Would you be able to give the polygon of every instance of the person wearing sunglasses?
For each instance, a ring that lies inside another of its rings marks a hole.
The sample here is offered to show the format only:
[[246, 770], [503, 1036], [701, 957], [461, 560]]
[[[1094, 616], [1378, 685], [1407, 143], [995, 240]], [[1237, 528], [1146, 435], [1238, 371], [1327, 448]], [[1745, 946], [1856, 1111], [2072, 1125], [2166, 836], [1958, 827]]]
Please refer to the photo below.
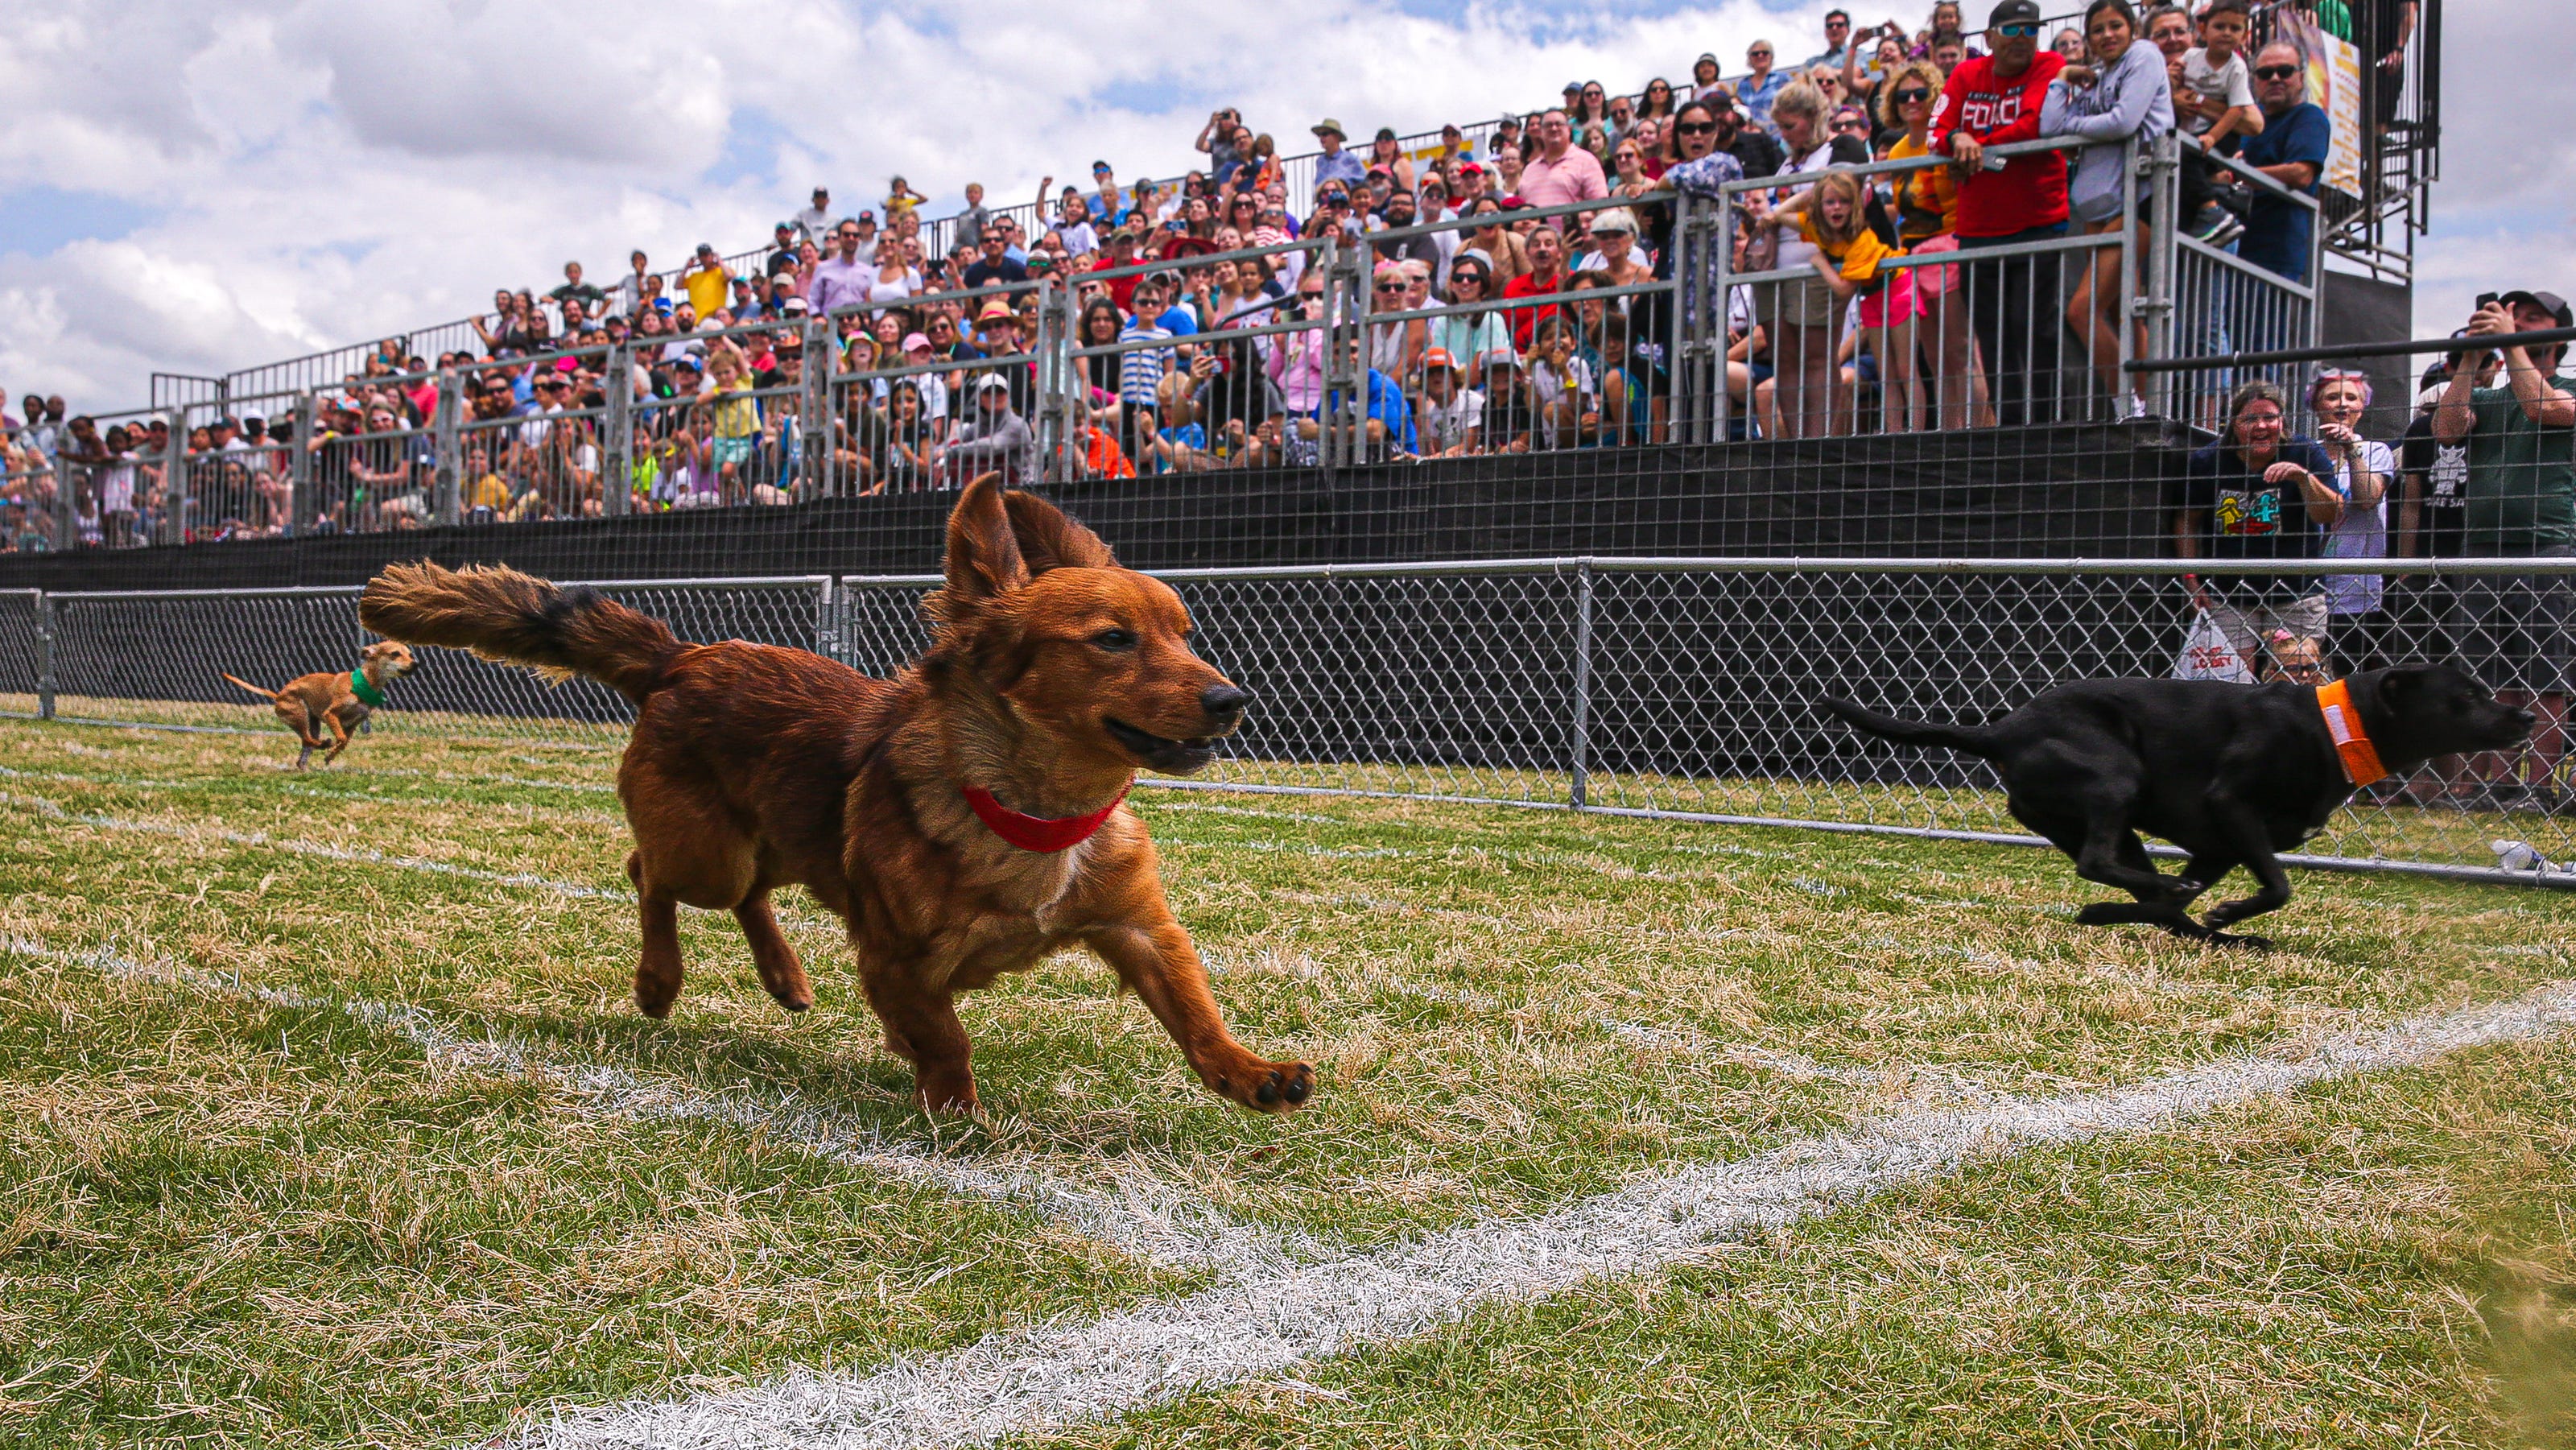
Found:
[[[2084, 17], [2090, 63], [2070, 66], [2049, 86], [2040, 126], [2046, 135], [2078, 135], [2093, 143], [2081, 152], [2070, 185], [2070, 212], [2089, 235], [2116, 232], [2121, 225], [2125, 187], [2137, 187], [2138, 255], [2145, 256], [2151, 231], [2148, 208], [2153, 189], [2131, 180], [2127, 141], [2143, 147], [2174, 128], [2172, 97], [2160, 49], [2141, 34], [2130, 0], [2093, 0]], [[2069, 322], [2086, 345], [2104, 397], [2127, 416], [2143, 415], [2144, 406], [2118, 368], [2122, 253], [2107, 246], [2095, 252], [2068, 305]], [[2136, 356], [2145, 356], [2145, 329], [2140, 323], [2135, 336]]]
[[1748, 75], [1734, 84], [1734, 98], [1753, 124], [1767, 131], [1772, 129], [1771, 108], [1779, 93], [1790, 85], [1790, 73], [1774, 70], [1775, 50], [1769, 40], [1756, 40], [1747, 48]]
[[[1958, 232], [1964, 252], [2062, 237], [2068, 229], [2067, 170], [2062, 151], [2018, 155], [1989, 170], [1986, 149], [2038, 138], [2047, 88], [2065, 67], [2062, 56], [2040, 50], [2041, 12], [2036, 0], [2000, 0], [1990, 13], [1987, 56], [1965, 60], [1948, 78], [1930, 124], [1935, 153], [1950, 157], [1962, 170]], [[2062, 319], [2059, 308], [2063, 254], [2041, 251], [1976, 262], [1966, 268], [1971, 324], [1993, 378], [1999, 421], [2008, 427], [2054, 420], [2056, 413]], [[2043, 299], [2035, 309], [2023, 304], [2030, 298]]]
[[[2256, 55], [2253, 73], [2256, 98], [2263, 112], [2262, 130], [2242, 142], [2239, 159], [2292, 191], [2313, 197], [2330, 149], [2333, 128], [2324, 111], [2306, 98], [2306, 62], [2297, 45], [2275, 40]], [[2240, 258], [2295, 282], [2307, 281], [2314, 214], [2309, 208], [2262, 191], [2255, 192], [2237, 250]]]
[[[1993, 424], [1982, 371], [1977, 367], [1959, 267], [1954, 262], [1913, 267], [1900, 274], [1916, 289], [1918, 346], [1932, 370], [1922, 382], [1932, 426], [1946, 431]], [[1957, 173], [1947, 165], [1931, 165], [1895, 177], [1900, 246], [1915, 256], [1956, 251], [1959, 196]], [[1915, 58], [1895, 67], [1880, 87], [1881, 124], [1903, 132], [1888, 151], [1889, 161], [1931, 157], [1930, 122], [1945, 78], [1940, 68], [1929, 60]]]

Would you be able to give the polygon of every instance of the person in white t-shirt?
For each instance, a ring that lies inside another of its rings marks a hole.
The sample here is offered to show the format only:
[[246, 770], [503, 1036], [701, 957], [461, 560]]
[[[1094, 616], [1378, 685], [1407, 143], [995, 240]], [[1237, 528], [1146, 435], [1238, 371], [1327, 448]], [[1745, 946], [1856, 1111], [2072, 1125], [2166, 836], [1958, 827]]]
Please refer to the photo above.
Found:
[[[2394, 452], [2387, 444], [2361, 439], [2356, 430], [2370, 403], [2372, 387], [2365, 373], [2329, 368], [2318, 373], [2309, 393], [2317, 440], [2335, 466], [2334, 486], [2342, 498], [2342, 511], [2325, 538], [2322, 553], [2329, 558], [2383, 558], [2389, 554], [2385, 499], [2397, 468]], [[2378, 667], [2384, 629], [2383, 576], [2374, 573], [2327, 577], [2325, 583], [2329, 612], [2337, 621], [2331, 636], [2341, 644], [2346, 664], [2353, 669]]]
[[1460, 456], [1471, 450], [1485, 405], [1484, 393], [1465, 384], [1465, 364], [1444, 348], [1433, 347], [1423, 353], [1421, 393], [1416, 403], [1416, 425], [1423, 457]]

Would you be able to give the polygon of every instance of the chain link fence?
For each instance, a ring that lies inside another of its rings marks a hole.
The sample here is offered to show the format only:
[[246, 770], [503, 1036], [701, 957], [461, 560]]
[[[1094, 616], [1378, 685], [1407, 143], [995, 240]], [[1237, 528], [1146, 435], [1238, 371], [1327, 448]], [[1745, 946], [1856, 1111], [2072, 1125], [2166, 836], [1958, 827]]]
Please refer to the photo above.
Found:
[[[2203, 622], [2196, 597], [2308, 591], [2334, 572], [2391, 575], [2380, 609], [2330, 623], [2316, 666], [2327, 672], [2419, 658], [2462, 660], [2498, 685], [2562, 700], [2575, 565], [2563, 560], [2263, 565], [2157, 562], [1682, 560], [1546, 560], [1485, 563], [1165, 572], [1198, 621], [1197, 647], [1259, 700], [1216, 766], [1190, 785], [1550, 806], [1656, 817], [2024, 840], [1983, 763], [1863, 738], [1820, 715], [1816, 700], [1838, 694], [1895, 714], [1946, 720], [1992, 718], [2062, 680], [2173, 674]], [[104, 723], [273, 732], [267, 706], [224, 681], [227, 672], [271, 688], [307, 671], [350, 668], [365, 641], [351, 588], [0, 596], [0, 710]], [[2576, 859], [2576, 814], [2555, 726], [2519, 756], [2443, 761], [2359, 795], [2298, 860], [2521, 881], [2551, 879], [2497, 869], [2496, 841], [2522, 842], [2550, 860]], [[935, 576], [814, 577], [602, 584], [691, 640], [745, 639], [824, 653], [874, 676], [897, 671], [930, 643], [918, 609]], [[429, 649], [375, 720], [386, 732], [614, 749], [633, 713], [618, 695], [583, 680], [558, 686], [454, 652]], [[2304, 678], [2306, 658], [2254, 664]]]

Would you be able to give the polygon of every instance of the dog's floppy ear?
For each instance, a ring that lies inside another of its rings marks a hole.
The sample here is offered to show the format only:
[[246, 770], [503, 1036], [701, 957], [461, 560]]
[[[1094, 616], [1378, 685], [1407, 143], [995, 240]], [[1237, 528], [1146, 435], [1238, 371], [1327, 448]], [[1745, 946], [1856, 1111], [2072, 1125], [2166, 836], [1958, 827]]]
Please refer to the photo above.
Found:
[[1096, 534], [1073, 520], [1045, 500], [1027, 492], [1012, 490], [1003, 495], [1009, 521], [1029, 573], [1033, 576], [1059, 568], [1115, 568], [1117, 563], [1111, 550]]
[[1024, 587], [1031, 577], [1005, 504], [1000, 473], [990, 473], [974, 479], [963, 492], [949, 519], [944, 572], [947, 595], [955, 602], [974, 603]]

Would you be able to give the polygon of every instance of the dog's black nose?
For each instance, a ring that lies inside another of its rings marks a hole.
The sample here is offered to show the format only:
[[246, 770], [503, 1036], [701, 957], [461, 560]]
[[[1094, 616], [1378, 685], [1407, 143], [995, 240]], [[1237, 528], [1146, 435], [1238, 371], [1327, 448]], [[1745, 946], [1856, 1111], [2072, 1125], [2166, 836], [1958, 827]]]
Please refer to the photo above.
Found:
[[1229, 717], [1241, 714], [1252, 698], [1251, 693], [1229, 683], [1210, 686], [1201, 696], [1202, 709], [1211, 717]]

